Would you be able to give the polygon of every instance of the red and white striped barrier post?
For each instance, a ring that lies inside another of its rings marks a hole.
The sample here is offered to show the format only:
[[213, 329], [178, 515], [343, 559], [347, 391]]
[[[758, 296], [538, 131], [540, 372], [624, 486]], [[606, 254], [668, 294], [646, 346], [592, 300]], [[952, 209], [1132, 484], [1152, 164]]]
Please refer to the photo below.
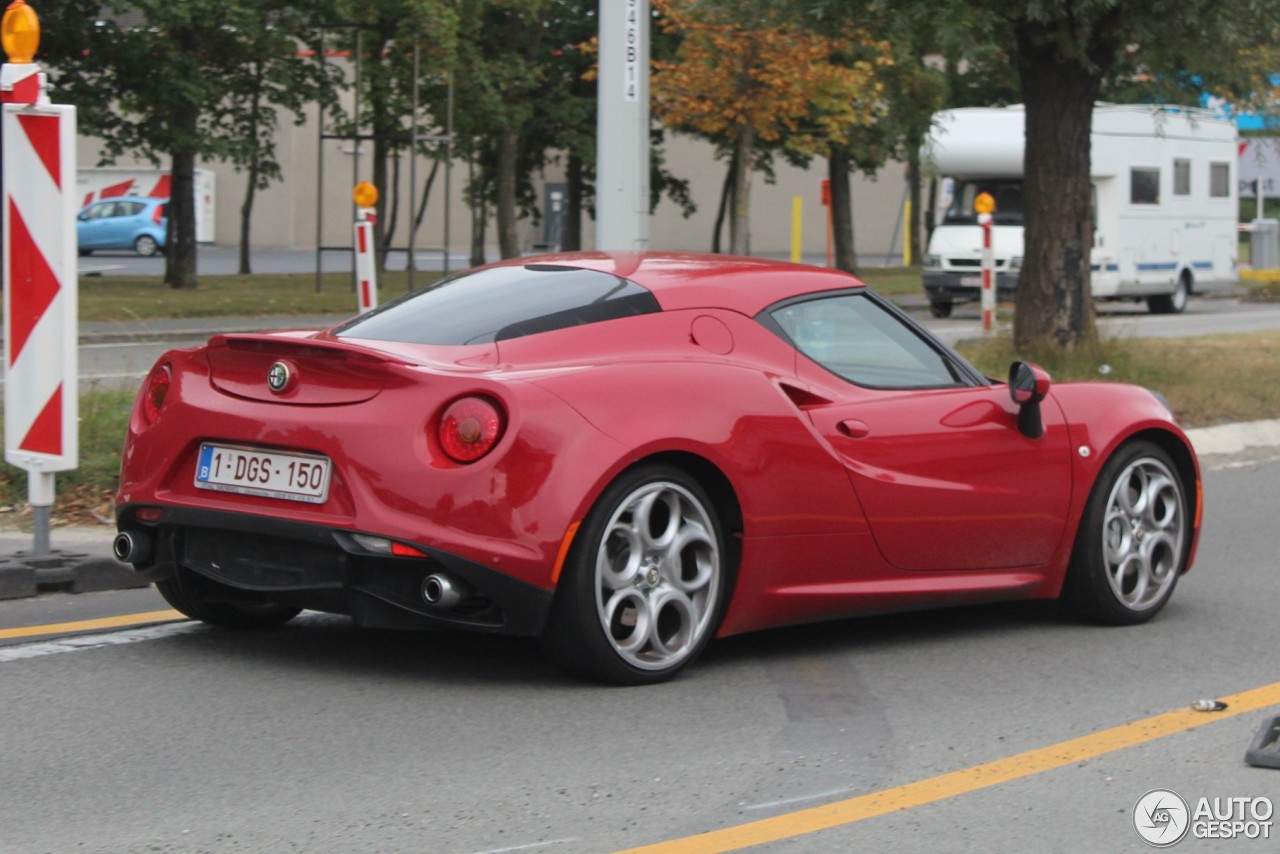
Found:
[[35, 527], [34, 555], [49, 552], [50, 511], [54, 500], [54, 473], [78, 466], [77, 305], [75, 208], [76, 178], [76, 108], [48, 103], [44, 75], [32, 61], [39, 42], [39, 22], [26, 0], [13, 0], [0, 23], [0, 39], [9, 62], [0, 67], [0, 85], [3, 186], [4, 353], [7, 373], [4, 392], [5, 460], [28, 471], [28, 491]]
[[995, 209], [995, 199], [987, 192], [978, 195], [974, 203], [978, 221], [982, 231], [981, 277], [981, 303], [984, 334], [991, 335], [994, 331], [994, 318], [996, 306], [995, 265], [992, 238], [993, 213]]
[[377, 273], [373, 226], [376, 221], [375, 207], [378, 195], [376, 187], [369, 182], [359, 182], [353, 190], [353, 197], [357, 207], [357, 216], [354, 226], [354, 265], [356, 280], [359, 314], [377, 307]]

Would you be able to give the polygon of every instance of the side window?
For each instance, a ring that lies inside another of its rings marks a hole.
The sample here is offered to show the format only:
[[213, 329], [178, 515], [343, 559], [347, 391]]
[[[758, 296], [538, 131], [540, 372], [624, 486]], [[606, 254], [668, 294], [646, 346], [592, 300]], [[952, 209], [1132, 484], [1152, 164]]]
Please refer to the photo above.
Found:
[[145, 205], [139, 202], [122, 202], [117, 204], [117, 215], [124, 216], [134, 216], [141, 212]]
[[833, 373], [855, 384], [877, 388], [902, 389], [950, 387], [965, 384], [950, 361], [895, 316], [861, 292], [819, 298], [785, 304], [767, 313], [800, 352]]
[[1223, 162], [1210, 163], [1210, 198], [1229, 198], [1230, 164]]
[[1160, 170], [1156, 168], [1135, 167], [1130, 169], [1130, 203], [1137, 205], [1152, 205], [1159, 204]]
[[1174, 159], [1173, 164], [1173, 196], [1186, 196], [1191, 194], [1191, 161], [1187, 159]]

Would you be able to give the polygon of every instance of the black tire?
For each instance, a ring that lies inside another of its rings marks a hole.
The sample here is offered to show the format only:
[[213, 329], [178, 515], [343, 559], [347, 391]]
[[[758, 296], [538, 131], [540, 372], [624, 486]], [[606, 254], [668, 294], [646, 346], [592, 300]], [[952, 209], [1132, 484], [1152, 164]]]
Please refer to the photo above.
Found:
[[1165, 606], [1188, 559], [1193, 523], [1187, 489], [1167, 452], [1148, 441], [1135, 441], [1121, 447], [1103, 467], [1086, 504], [1061, 595], [1063, 603], [1076, 614], [1092, 622], [1113, 625], [1133, 625], [1149, 621]]
[[146, 257], [152, 257], [158, 254], [160, 250], [157, 241], [149, 235], [144, 234], [139, 236], [135, 239], [134, 246], [135, 251], [139, 256]]
[[624, 685], [654, 684], [673, 678], [696, 659], [719, 628], [732, 578], [721, 522], [705, 490], [683, 470], [664, 464], [647, 464], [625, 473], [606, 489], [585, 520], [571, 548], [542, 640], [544, 649], [564, 669], [583, 678]]
[[182, 586], [180, 574], [154, 583], [156, 587], [166, 601], [174, 608], [190, 618], [215, 626], [240, 629], [269, 628], [284, 624], [299, 614], [301, 609], [286, 607], [264, 599], [261, 604], [218, 602], [208, 601], [191, 593]]
[[931, 316], [938, 319], [944, 319], [950, 317], [953, 309], [953, 303], [946, 301], [930, 301], [929, 307]]
[[1149, 297], [1147, 301], [1149, 312], [1155, 314], [1171, 314], [1180, 313], [1185, 310], [1191, 289], [1191, 279], [1189, 274], [1184, 271], [1179, 278], [1172, 294]]

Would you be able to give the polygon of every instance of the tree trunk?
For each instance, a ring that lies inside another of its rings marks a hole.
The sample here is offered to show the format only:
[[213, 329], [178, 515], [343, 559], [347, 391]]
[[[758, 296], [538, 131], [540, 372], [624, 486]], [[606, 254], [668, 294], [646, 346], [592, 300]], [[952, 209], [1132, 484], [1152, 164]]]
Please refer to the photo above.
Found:
[[854, 236], [853, 209], [850, 176], [851, 159], [847, 150], [839, 147], [834, 147], [829, 151], [828, 164], [830, 187], [830, 198], [834, 248], [834, 265], [837, 269], [850, 273], [856, 273], [857, 265]]
[[519, 128], [508, 126], [500, 131], [497, 167], [496, 205], [497, 223], [500, 255], [503, 259], [514, 258], [520, 254], [519, 249], [516, 208], [517, 204], [517, 178], [519, 147]]
[[[426, 212], [435, 180], [439, 170], [441, 161], [433, 158], [432, 166], [424, 185], [421, 198], [419, 202], [417, 211], [413, 218], [408, 244], [412, 244], [414, 251], [407, 252], [406, 270], [417, 270], [415, 257], [417, 236]], [[449, 248], [445, 247], [446, 254]]]
[[750, 251], [749, 229], [750, 225], [750, 183], [755, 135], [754, 129], [746, 125], [741, 130], [735, 145], [734, 156], [734, 166], [735, 170], [730, 221], [730, 253], [736, 255], [747, 255]]
[[475, 171], [474, 154], [468, 162], [469, 205], [471, 217], [471, 249], [469, 262], [472, 267], [481, 266], [486, 262], [485, 251], [487, 220], [487, 170], [481, 169], [478, 178]]
[[[381, 271], [385, 270], [386, 254], [386, 222], [388, 175], [387, 165], [389, 148], [382, 136], [378, 135], [373, 141], [372, 168], [372, 182], [378, 193], [375, 208], [376, 219], [373, 225], [374, 245], [377, 249], [377, 268]], [[358, 148], [363, 143], [357, 139], [355, 144]]]
[[562, 251], [579, 251], [582, 247], [582, 204], [584, 188], [584, 164], [582, 158], [575, 154], [569, 154], [566, 172], [566, 204], [561, 247]]
[[[247, 184], [240, 211], [240, 225], [238, 271], [239, 275], [251, 275], [250, 249], [252, 212], [260, 173], [260, 147], [254, 144], [247, 170]], [[252, 139], [257, 140], [259, 132], [258, 118], [261, 105], [263, 69], [260, 63], [255, 66], [255, 85], [251, 95], [251, 122], [248, 135]]]
[[731, 156], [722, 187], [722, 191], [714, 224], [711, 248], [711, 253], [720, 254], [722, 250], [722, 236], [724, 224], [729, 208], [732, 203], [732, 195], [735, 184], [736, 168], [736, 159]]
[[[396, 115], [392, 119], [388, 103], [389, 95], [386, 88], [378, 83], [384, 74], [379, 69], [394, 33], [384, 21], [369, 42], [362, 43], [365, 52], [361, 58], [367, 69], [360, 98], [368, 103], [362, 113], [368, 116], [372, 137], [372, 182], [378, 193], [375, 208], [376, 219], [373, 224], [373, 243], [376, 253], [376, 266], [379, 271], [385, 271], [388, 246], [389, 160], [396, 150], [395, 135], [401, 133], [400, 116]], [[364, 142], [359, 139], [362, 115], [355, 115], [356, 144], [358, 152]]]
[[1019, 72], [1026, 113], [1024, 184], [1024, 255], [1016, 306], [1014, 343], [1019, 352], [1050, 341], [1072, 351], [1096, 336], [1090, 285], [1090, 256], [1094, 232], [1090, 170], [1090, 137], [1092, 110], [1100, 91], [1100, 79], [1079, 60], [1062, 60], [1034, 25], [1025, 23], [1016, 28], [1019, 53]]
[[[194, 186], [195, 152], [188, 146], [171, 152], [171, 197], [168, 206], [168, 229], [165, 252], [165, 284], [174, 289], [189, 289], [197, 287]], [[175, 108], [175, 122], [182, 130], [182, 137], [195, 142], [199, 114], [193, 105], [183, 104]]]
[[921, 147], [917, 140], [908, 143], [908, 152], [907, 177], [910, 208], [910, 216], [907, 223], [907, 241], [913, 265], [922, 264], [924, 246], [921, 238], [922, 200], [920, 181], [921, 169], [919, 152]]
[[[398, 218], [399, 208], [398, 199], [401, 180], [401, 151], [397, 148], [391, 153], [392, 171], [387, 187], [387, 220], [383, 229], [382, 240], [380, 247], [380, 268], [385, 270], [387, 258], [394, 242], [394, 236], [398, 227]], [[382, 225], [382, 220], [380, 215], [378, 224]]]

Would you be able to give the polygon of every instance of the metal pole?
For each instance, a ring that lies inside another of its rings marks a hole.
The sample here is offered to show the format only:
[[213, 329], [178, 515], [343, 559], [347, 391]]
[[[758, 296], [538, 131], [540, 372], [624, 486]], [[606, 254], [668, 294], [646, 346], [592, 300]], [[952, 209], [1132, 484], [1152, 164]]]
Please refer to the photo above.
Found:
[[407, 290], [412, 291], [414, 286], [416, 262], [415, 255], [417, 223], [416, 216], [417, 207], [416, 200], [418, 141], [419, 119], [419, 73], [420, 51], [416, 41], [413, 48], [413, 64], [411, 138], [410, 183], [408, 217], [409, 221], [408, 252], [406, 260], [407, 280]]
[[[324, 106], [323, 101], [318, 104], [318, 134], [316, 218], [315, 281], [315, 290], [318, 295], [322, 290], [322, 255], [323, 237], [322, 230], [324, 202], [323, 196], [324, 180], [324, 161], [325, 125]], [[327, 81], [326, 29], [321, 28], [319, 50], [322, 80]]]
[[[353, 167], [352, 187], [360, 182], [359, 173], [360, 149], [362, 144], [360, 132], [360, 117], [362, 73], [362, 30], [357, 29], [356, 34], [354, 62], [355, 62], [355, 76], [353, 122], [353, 153], [352, 157]], [[352, 260], [352, 287], [353, 291], [357, 290], [358, 286], [355, 256], [353, 251]], [[352, 219], [358, 216], [358, 209], [353, 200], [352, 205]], [[381, 193], [383, 188], [378, 188]]]
[[448, 71], [447, 80], [446, 155], [444, 197], [443, 250], [443, 261], [442, 266], [443, 274], [447, 276], [450, 268], [449, 254], [450, 250], [451, 200], [451, 175], [454, 152], [454, 85], [452, 71]]
[[54, 499], [54, 472], [29, 472], [28, 486], [29, 502], [32, 508], [34, 532], [33, 556], [42, 556], [49, 553], [51, 549], [50, 531], [51, 527], [51, 509]]
[[601, 0], [599, 7], [599, 61], [597, 129], [597, 223], [596, 245], [598, 249], [643, 250], [649, 246], [649, 104], [650, 0]]

